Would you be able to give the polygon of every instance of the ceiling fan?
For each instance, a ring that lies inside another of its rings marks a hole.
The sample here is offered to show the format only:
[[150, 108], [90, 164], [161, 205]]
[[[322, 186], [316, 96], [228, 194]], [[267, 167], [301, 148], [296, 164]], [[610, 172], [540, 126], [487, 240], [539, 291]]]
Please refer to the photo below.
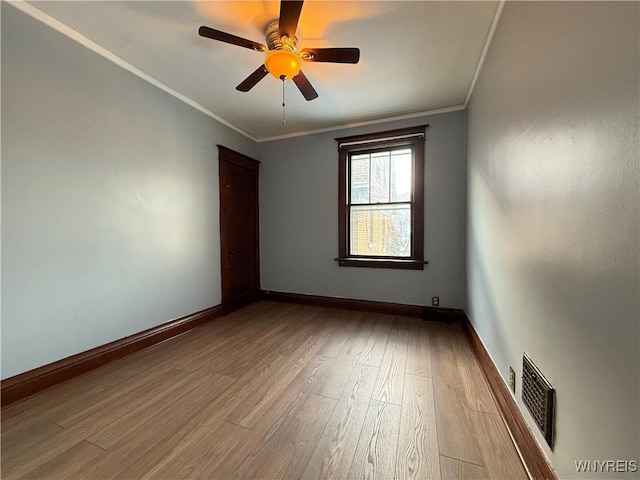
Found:
[[279, 19], [272, 22], [266, 27], [266, 45], [246, 39], [205, 26], [199, 27], [199, 34], [204, 37], [223, 42], [266, 53], [264, 64], [259, 67], [235, 88], [240, 91], [247, 92], [252, 88], [269, 73], [282, 81], [289, 80], [293, 81], [307, 101], [317, 98], [318, 94], [302, 71], [301, 66], [302, 62], [350, 63], [355, 65], [359, 60], [360, 52], [358, 48], [307, 48], [297, 51], [297, 43], [296, 30], [304, 1], [281, 0]]

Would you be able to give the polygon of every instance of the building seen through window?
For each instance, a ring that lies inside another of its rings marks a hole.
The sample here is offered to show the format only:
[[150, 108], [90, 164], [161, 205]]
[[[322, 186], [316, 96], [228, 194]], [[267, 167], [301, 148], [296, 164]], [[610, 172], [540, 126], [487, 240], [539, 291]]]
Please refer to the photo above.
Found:
[[337, 139], [340, 143], [339, 152], [340, 171], [339, 226], [339, 266], [376, 266], [390, 268], [404, 268], [423, 269], [423, 262], [424, 155], [424, 126], [410, 129]]

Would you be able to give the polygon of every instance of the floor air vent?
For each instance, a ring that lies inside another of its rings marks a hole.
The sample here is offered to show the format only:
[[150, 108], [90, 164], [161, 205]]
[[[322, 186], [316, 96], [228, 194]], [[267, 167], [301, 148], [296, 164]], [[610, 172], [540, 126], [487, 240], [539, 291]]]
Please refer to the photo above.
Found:
[[553, 434], [554, 414], [555, 390], [543, 375], [528, 355], [524, 352], [523, 359], [522, 382], [522, 398], [545, 438], [549, 446], [553, 449], [553, 444], [554, 438]]

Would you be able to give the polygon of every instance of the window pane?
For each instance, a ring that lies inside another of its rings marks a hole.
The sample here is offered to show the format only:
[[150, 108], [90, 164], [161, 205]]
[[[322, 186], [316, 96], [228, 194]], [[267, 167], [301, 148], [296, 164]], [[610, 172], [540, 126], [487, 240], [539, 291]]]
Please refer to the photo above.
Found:
[[369, 174], [370, 163], [368, 154], [362, 155], [355, 155], [351, 157], [351, 186], [350, 190], [351, 194], [351, 203], [356, 204], [369, 203]]
[[370, 203], [389, 203], [389, 191], [390, 161], [390, 152], [371, 153], [371, 182]]
[[350, 208], [350, 255], [411, 257], [411, 214], [410, 204], [400, 204], [398, 205], [354, 206]]
[[391, 153], [391, 202], [411, 201], [412, 177], [412, 156], [410, 148], [405, 150], [398, 150]]

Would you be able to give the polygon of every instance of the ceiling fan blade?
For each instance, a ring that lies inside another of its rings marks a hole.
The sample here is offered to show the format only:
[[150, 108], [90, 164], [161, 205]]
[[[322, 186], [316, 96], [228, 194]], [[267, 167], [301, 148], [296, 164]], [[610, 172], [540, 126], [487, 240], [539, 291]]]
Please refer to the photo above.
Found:
[[236, 89], [243, 92], [247, 92], [251, 89], [261, 80], [266, 76], [268, 72], [265, 66], [266, 65], [262, 65], [251, 74], [242, 82], [236, 87]]
[[311, 48], [309, 49], [302, 49], [301, 54], [303, 60], [315, 62], [344, 63], [356, 64], [359, 60], [360, 54], [360, 50], [356, 48]]
[[204, 26], [199, 27], [199, 33], [201, 36], [227, 43], [258, 51], [266, 51], [267, 49], [265, 45], [224, 32]]
[[302, 71], [299, 71], [298, 75], [294, 76], [293, 79], [294, 82], [307, 101], [310, 101], [318, 97], [318, 94]]
[[289, 37], [292, 41], [294, 39], [302, 7], [304, 2], [303, 1], [281, 0], [279, 22], [279, 33], [281, 37], [285, 35]]

